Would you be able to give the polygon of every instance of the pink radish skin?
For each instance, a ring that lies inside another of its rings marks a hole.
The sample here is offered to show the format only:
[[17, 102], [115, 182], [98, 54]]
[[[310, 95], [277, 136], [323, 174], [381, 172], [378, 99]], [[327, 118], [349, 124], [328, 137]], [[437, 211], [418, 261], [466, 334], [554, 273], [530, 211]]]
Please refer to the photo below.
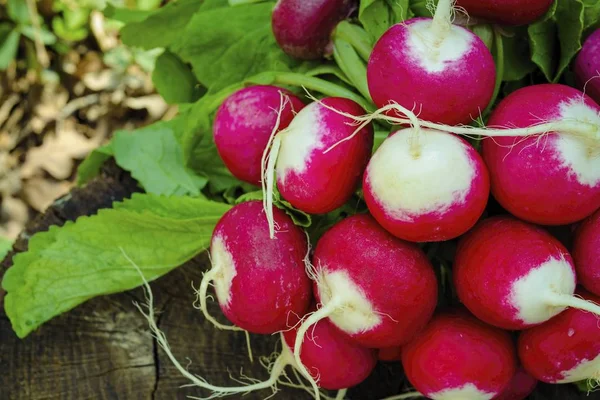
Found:
[[400, 361], [401, 357], [402, 350], [401, 346], [394, 346], [388, 347], [378, 349], [377, 357], [379, 361], [389, 362]]
[[317, 298], [322, 304], [322, 309], [333, 308], [328, 316], [335, 326], [350, 336], [359, 344], [371, 348], [398, 346], [406, 342], [429, 321], [437, 304], [437, 282], [432, 266], [423, 252], [417, 246], [394, 237], [381, 228], [369, 215], [355, 215], [345, 219], [335, 225], [323, 235], [316, 246], [313, 261], [319, 278], [314, 287]]
[[[492, 193], [502, 206], [518, 218], [541, 225], [561, 225], [576, 222], [588, 216], [600, 207], [600, 154], [594, 144], [570, 134], [553, 132], [543, 137], [506, 137], [486, 138], [483, 142], [483, 158], [489, 169]], [[487, 125], [491, 127], [527, 127], [544, 121], [575, 120], [595, 124], [600, 127], [600, 107], [581, 92], [567, 86], [556, 84], [542, 84], [523, 88], [514, 92], [501, 101], [492, 114]]]
[[595, 295], [600, 295], [600, 209], [578, 226], [576, 233], [573, 248], [573, 256], [579, 283]]
[[[319, 387], [330, 390], [337, 390], [352, 387], [362, 382], [373, 370], [377, 362], [376, 350], [367, 348], [357, 344], [331, 324], [329, 320], [325, 319], [318, 322], [310, 328], [309, 335], [303, 340], [300, 359], [313, 378], [317, 381]], [[297, 329], [282, 331], [285, 346], [292, 352], [295, 344]]]
[[574, 63], [574, 72], [577, 86], [587, 94], [600, 105], [600, 29], [597, 29], [586, 39], [581, 50], [578, 55]]
[[[590, 313], [575, 309], [569, 309], [543, 324], [524, 331], [520, 336], [518, 342], [518, 349], [519, 357], [528, 373], [541, 381], [554, 384], [574, 382], [587, 379], [598, 380], [600, 369], [600, 329], [598, 325], [598, 317]], [[600, 304], [600, 298], [584, 291], [577, 291], [584, 299]]]
[[317, 59], [329, 54], [330, 37], [337, 24], [349, 16], [352, 11], [357, 6], [355, 0], [279, 0], [275, 6], [272, 16], [272, 27], [275, 38], [281, 48], [286, 54], [299, 59], [310, 60]]
[[358, 185], [371, 153], [373, 142], [373, 131], [370, 124], [349, 139], [356, 129], [351, 118], [342, 115], [336, 110], [358, 116], [364, 115], [365, 111], [354, 101], [342, 98], [331, 97], [308, 105], [295, 117], [286, 130], [278, 135], [275, 140], [281, 140], [281, 145], [276, 164], [277, 187], [283, 198], [300, 210], [314, 214], [327, 213], [341, 206], [350, 199]]
[[542, 229], [510, 217], [495, 217], [483, 221], [460, 240], [456, 254], [453, 273], [454, 283], [460, 300], [475, 316], [485, 322], [505, 329], [520, 330], [542, 323], [562, 312], [568, 306], [583, 308], [598, 313], [600, 308], [592, 304], [573, 297], [576, 284], [575, 270], [571, 256], [560, 242]]
[[263, 213], [263, 206], [261, 201], [249, 201], [235, 206], [222, 216], [214, 230], [211, 242], [211, 255], [214, 273], [213, 281], [218, 301], [225, 316], [237, 326], [252, 333], [271, 334], [287, 328], [290, 315], [303, 315], [307, 310], [311, 296], [311, 285], [304, 268], [304, 259], [307, 249], [306, 236], [283, 211], [274, 208], [273, 213], [275, 222], [279, 227], [274, 240], [270, 240], [268, 225]]
[[473, 400], [489, 400], [502, 391], [510, 381], [516, 371], [516, 357], [514, 345], [508, 333], [485, 324], [464, 312], [460, 311], [435, 316], [423, 331], [412, 341], [403, 347], [402, 358], [403, 368], [410, 383], [421, 393], [428, 398], [436, 400], [466, 399]]
[[301, 100], [286, 90], [275, 86], [259, 85], [242, 89], [229, 96], [221, 105], [216, 114], [213, 127], [215, 144], [218, 152], [225, 165], [235, 177], [245, 182], [255, 185], [260, 185], [261, 177], [261, 159], [275, 125], [281, 103], [281, 92], [288, 98], [280, 114], [279, 129], [284, 129], [304, 106]]
[[530, 375], [521, 367], [519, 367], [508, 385], [501, 393], [501, 394], [493, 398], [493, 400], [525, 400], [535, 389], [538, 383], [538, 381]]
[[495, 65], [491, 54], [483, 41], [467, 29], [450, 24], [447, 32], [440, 35], [436, 34], [432, 26], [432, 18], [414, 18], [391, 27], [377, 42], [370, 57], [367, 69], [367, 76], [369, 91], [375, 104], [381, 108], [393, 101], [410, 110], [414, 110], [422, 120], [453, 125], [473, 122], [487, 106], [493, 94], [495, 82]]
[[465, 141], [457, 136], [429, 129], [420, 129], [418, 134], [413, 127], [400, 131], [387, 138], [374, 154], [367, 167], [363, 180], [364, 197], [370, 212], [383, 227], [395, 236], [408, 241], [417, 242], [443, 241], [458, 237], [473, 227], [484, 211], [489, 196], [490, 186], [487, 169], [482, 159], [475, 149]]
[[457, 6], [463, 7], [469, 16], [495, 23], [510, 25], [521, 25], [533, 23], [545, 14], [552, 4], [554, 0], [457, 0]]

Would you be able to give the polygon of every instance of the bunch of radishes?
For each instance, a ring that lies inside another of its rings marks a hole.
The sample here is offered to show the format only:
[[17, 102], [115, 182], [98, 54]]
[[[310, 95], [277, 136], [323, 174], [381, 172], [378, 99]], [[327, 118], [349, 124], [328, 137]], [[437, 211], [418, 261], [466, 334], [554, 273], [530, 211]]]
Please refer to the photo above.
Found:
[[[600, 227], [600, 105], [578, 89], [558, 84], [542, 84], [522, 88], [504, 98], [493, 109], [485, 127], [467, 126], [490, 104], [496, 83], [495, 61], [483, 41], [466, 28], [452, 24], [453, 1], [440, 0], [433, 18], [415, 18], [393, 26], [375, 43], [366, 71], [368, 90], [378, 110], [369, 114], [349, 98], [328, 97], [309, 102], [285, 88], [265, 85], [249, 86], [231, 95], [222, 104], [214, 120], [214, 141], [225, 164], [238, 179], [264, 188], [264, 200], [239, 203], [223, 217], [214, 231], [210, 250], [212, 266], [201, 286], [202, 309], [208, 317], [205, 294], [211, 281], [223, 313], [235, 326], [216, 325], [221, 328], [260, 334], [282, 333], [283, 350], [267, 381], [235, 388], [219, 388], [191, 376], [194, 383], [218, 396], [275, 386], [286, 365], [291, 365], [312, 383], [315, 399], [323, 396], [318, 389], [344, 389], [358, 384], [368, 376], [378, 360], [401, 359], [406, 375], [419, 394], [432, 399], [525, 399], [538, 381], [563, 383], [600, 378]], [[356, 4], [349, 0], [279, 0], [273, 14], [273, 32], [285, 52], [309, 60], [331, 52], [329, 38], [334, 27], [351, 13]], [[552, 0], [462, 1], [458, 4], [475, 17], [506, 24], [523, 24], [533, 22], [550, 7]], [[321, 216], [344, 206], [355, 194], [359, 191], [369, 211], [345, 217], [329, 228], [311, 248], [309, 236], [283, 210], [273, 205], [274, 189], [290, 208]], [[447, 242], [458, 239], [452, 267], [453, 290], [463, 306], [437, 310], [439, 281], [424, 242]], [[600, 68], [600, 30], [590, 37], [575, 66], [578, 82], [600, 101], [598, 80], [590, 80]], [[577, 230], [570, 250], [541, 226], [568, 225]], [[375, 123], [398, 126], [372, 155]], [[510, 214], [489, 216], [489, 194]], [[482, 139], [481, 153], [464, 137]]]

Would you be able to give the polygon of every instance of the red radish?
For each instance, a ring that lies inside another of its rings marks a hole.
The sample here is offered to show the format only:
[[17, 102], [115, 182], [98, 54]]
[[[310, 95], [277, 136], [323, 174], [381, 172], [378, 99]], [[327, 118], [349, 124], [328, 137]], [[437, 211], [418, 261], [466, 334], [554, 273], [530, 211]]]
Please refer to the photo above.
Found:
[[390, 347], [379, 348], [377, 355], [379, 361], [389, 362], [396, 361], [401, 361], [401, 356], [402, 346], [392, 346]]
[[439, 0], [434, 19], [426, 18], [413, 18], [391, 27], [377, 42], [370, 57], [367, 69], [367, 75], [369, 91], [373, 100], [378, 107], [384, 107], [393, 101], [408, 109], [412, 109], [424, 120], [452, 125], [473, 122], [487, 106], [493, 94], [496, 74], [494, 60], [489, 50], [481, 39], [467, 29], [451, 24], [452, 0]]
[[370, 212], [383, 227], [394, 235], [402, 239], [415, 242], [441, 241], [455, 238], [465, 233], [475, 224], [484, 211], [488, 199], [490, 187], [487, 169], [477, 151], [469, 144], [457, 136], [435, 130], [409, 128], [400, 131], [387, 138], [374, 154], [367, 167], [363, 180], [364, 197]]
[[[377, 363], [376, 350], [367, 348], [359, 345], [352, 340], [345, 334], [340, 332], [329, 320], [325, 319], [319, 321], [311, 327], [302, 344], [300, 359], [320, 388], [335, 390], [352, 387], [362, 382], [372, 371]], [[282, 332], [283, 340], [291, 354], [295, 346], [297, 329]]]
[[600, 105], [600, 29], [596, 29], [585, 41], [582, 48], [577, 57], [574, 63], [574, 72], [577, 86], [592, 98]]
[[[304, 104], [295, 96], [286, 90], [275, 86], [259, 85], [242, 89], [229, 96], [221, 105], [216, 113], [213, 128], [215, 145], [220, 156], [226, 166], [236, 178], [254, 185], [260, 185], [261, 179], [261, 159], [266, 146], [279, 117], [278, 129], [287, 127], [297, 112], [303, 108]], [[282, 104], [282, 96], [286, 96], [284, 101]]]
[[489, 400], [502, 391], [514, 375], [516, 367], [516, 356], [513, 342], [507, 332], [487, 325], [461, 310], [435, 316], [421, 333], [403, 348], [402, 357], [402, 364], [407, 377], [413, 386], [426, 397], [436, 400], [464, 399], [475, 400]]
[[[357, 128], [350, 117], [340, 113], [346, 113], [353, 116], [362, 116], [365, 112], [358, 104], [351, 100], [337, 97], [330, 97], [308, 105], [295, 117], [287, 128], [275, 137], [269, 159], [271, 166], [276, 158], [277, 187], [283, 198], [296, 208], [305, 212], [318, 214], [330, 212], [346, 203], [357, 188], [366, 165], [370, 156], [374, 138], [373, 130], [370, 124], [355, 132]], [[267, 180], [267, 190], [272, 187]], [[268, 170], [267, 177], [273, 176]], [[269, 193], [266, 198], [272, 198]]]
[[454, 263], [453, 278], [459, 299], [476, 317], [490, 324], [506, 329], [524, 329], [544, 322], [560, 313], [568, 306], [600, 313], [600, 307], [573, 296], [576, 284], [575, 272], [571, 256], [560, 242], [542, 229], [510, 217], [493, 217], [484, 221], [463, 237], [459, 243]]
[[356, 7], [356, 0], [278, 0], [272, 15], [272, 27], [275, 38], [282, 50], [289, 55], [300, 59], [309, 60], [320, 58], [331, 53], [330, 44], [330, 36], [338, 23], [349, 16]]
[[373, 348], [402, 345], [411, 339], [430, 320], [437, 303], [437, 282], [432, 266], [423, 251], [415, 245], [395, 238], [378, 225], [370, 215], [353, 215], [337, 223], [321, 237], [316, 247], [313, 258], [314, 266], [306, 265], [314, 282], [314, 292], [322, 307], [306, 318], [298, 329], [294, 352], [295, 359], [305, 377], [310, 378], [308, 371], [303, 370], [300, 358], [302, 339], [313, 324], [326, 317], [339, 329], [351, 337], [356, 343]]
[[272, 334], [288, 327], [288, 319], [295, 314], [302, 315], [307, 311], [311, 297], [311, 288], [310, 281], [305, 272], [304, 261], [308, 246], [305, 234], [284, 212], [276, 208], [272, 209], [274, 220], [279, 228], [274, 240], [269, 240], [269, 228], [263, 214], [263, 204], [259, 201], [249, 201], [235, 206], [223, 215], [215, 227], [211, 241], [212, 269], [206, 273], [202, 281], [199, 295], [201, 302], [201, 307], [208, 319], [216, 325], [222, 327], [207, 314], [206, 307], [206, 292], [209, 282], [213, 282], [218, 302], [225, 316], [239, 328], [253, 333]]
[[457, 6], [464, 8], [469, 16], [495, 23], [510, 25], [521, 25], [533, 23], [547, 12], [554, 0], [457, 0]]
[[[598, 324], [598, 316], [578, 309], [568, 309], [559, 315], [542, 324], [522, 332], [518, 341], [518, 349], [519, 357], [528, 373], [540, 380], [547, 383], [568, 383], [588, 379], [598, 380], [600, 373], [600, 328]], [[600, 298], [584, 291], [577, 291], [579, 295], [585, 299], [596, 303], [600, 302]]]
[[577, 275], [580, 283], [588, 290], [596, 295], [600, 295], [600, 209], [584, 221], [578, 228], [575, 236], [573, 248], [573, 254]]
[[525, 400], [534, 390], [538, 383], [538, 381], [526, 372], [522, 367], [518, 367], [516, 372], [507, 387], [497, 396], [492, 399], [495, 400]]
[[581, 92], [568, 86], [556, 84], [542, 84], [523, 88], [514, 92], [501, 101], [489, 119], [488, 126], [513, 127], [527, 127], [546, 121], [568, 124], [588, 124], [590, 137], [586, 138], [560, 131], [540, 137], [499, 137], [484, 139], [483, 144], [483, 157], [490, 171], [492, 193], [501, 205], [518, 218], [535, 223], [547, 225], [563, 225], [583, 219], [600, 207], [600, 151], [598, 145], [600, 137], [600, 107]]

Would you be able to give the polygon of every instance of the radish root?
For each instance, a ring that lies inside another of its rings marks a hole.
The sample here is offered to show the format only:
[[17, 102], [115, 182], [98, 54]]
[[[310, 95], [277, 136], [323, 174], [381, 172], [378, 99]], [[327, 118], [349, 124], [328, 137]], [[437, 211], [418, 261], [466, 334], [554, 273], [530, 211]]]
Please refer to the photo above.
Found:
[[401, 400], [413, 398], [417, 398], [419, 397], [423, 398], [426, 396], [424, 396], [420, 393], [416, 391], [412, 392], [409, 392], [384, 398], [380, 400]]
[[267, 144], [263, 152], [261, 160], [261, 187], [263, 195], [263, 208], [265, 212], [269, 226], [270, 239], [274, 239], [275, 230], [275, 226], [273, 214], [273, 194], [275, 167], [281, 143], [281, 138], [276, 136], [279, 130], [281, 123], [281, 117], [286, 105], [290, 100], [284, 93], [280, 91], [280, 105], [277, 111], [277, 118]]
[[547, 300], [549, 305], [556, 307], [569, 307], [593, 313], [600, 316], [600, 306], [592, 302], [576, 296], [567, 294], [553, 293]]

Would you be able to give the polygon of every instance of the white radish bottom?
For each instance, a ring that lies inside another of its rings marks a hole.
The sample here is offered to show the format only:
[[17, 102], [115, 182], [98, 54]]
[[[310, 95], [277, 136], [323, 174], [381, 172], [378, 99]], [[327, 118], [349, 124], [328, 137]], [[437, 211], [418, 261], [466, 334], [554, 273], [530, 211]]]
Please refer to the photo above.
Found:
[[427, 396], [434, 400], [490, 400], [498, 393], [489, 393], [479, 390], [475, 385], [471, 384], [466, 384], [458, 388], [446, 389], [442, 391], [434, 393], [431, 393]]
[[571, 264], [563, 258], [562, 259], [550, 258], [550, 259], [517, 280], [513, 284], [510, 299], [511, 302], [518, 311], [517, 317], [527, 324], [537, 324], [546, 321], [564, 310], [566, 305], [556, 301], [558, 295], [562, 296], [566, 295], [571, 296], [575, 289], [575, 276]]
[[570, 383], [588, 379], [592, 379], [597, 381], [600, 380], [600, 354], [591, 360], [583, 360], [576, 366], [570, 370], [564, 372], [563, 375], [564, 378], [555, 382], [560, 384], [565, 383]]

